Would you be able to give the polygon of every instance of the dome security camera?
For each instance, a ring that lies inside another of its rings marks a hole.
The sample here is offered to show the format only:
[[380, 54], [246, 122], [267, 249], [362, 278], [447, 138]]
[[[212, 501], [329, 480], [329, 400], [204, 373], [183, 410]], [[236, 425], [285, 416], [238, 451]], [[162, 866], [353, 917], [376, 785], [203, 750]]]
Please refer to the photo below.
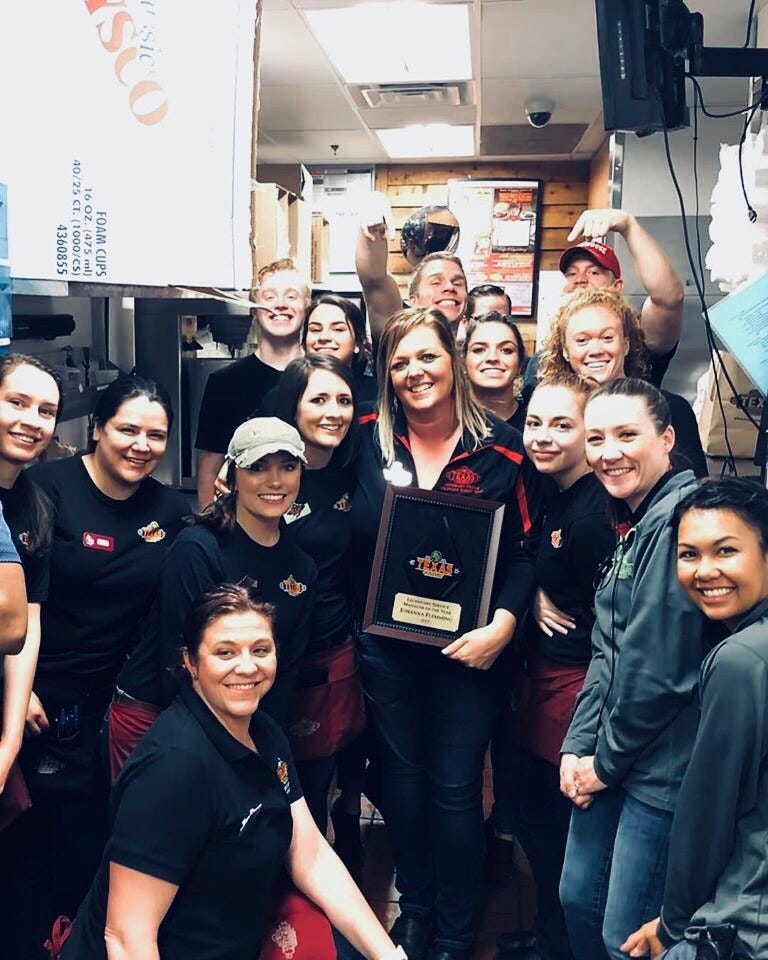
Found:
[[524, 105], [525, 114], [529, 123], [535, 128], [544, 128], [550, 121], [555, 105], [554, 101], [545, 97], [532, 97], [527, 100]]

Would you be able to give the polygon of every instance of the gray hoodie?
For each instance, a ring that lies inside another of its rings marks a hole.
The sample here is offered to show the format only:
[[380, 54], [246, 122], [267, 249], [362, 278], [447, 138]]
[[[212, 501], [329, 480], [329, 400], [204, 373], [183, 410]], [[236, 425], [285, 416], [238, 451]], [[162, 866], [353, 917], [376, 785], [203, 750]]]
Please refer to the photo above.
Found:
[[737, 951], [752, 960], [767, 960], [768, 951], [768, 601], [763, 601], [747, 615], [732, 636], [714, 648], [702, 665], [700, 687], [701, 715], [697, 737], [683, 782], [672, 826], [666, 885], [658, 934], [667, 947], [686, 933], [695, 938], [698, 927], [729, 922], [737, 926]]
[[676, 545], [670, 522], [676, 504], [699, 484], [690, 470], [670, 476], [656, 493], [643, 517], [618, 544], [595, 598], [596, 619], [592, 635], [592, 659], [561, 752], [595, 757], [595, 773], [607, 786], [620, 786], [635, 798], [657, 809], [672, 811], [693, 744], [698, 718], [695, 692], [704, 651], [702, 635], [703, 616], [680, 588], [676, 574]]

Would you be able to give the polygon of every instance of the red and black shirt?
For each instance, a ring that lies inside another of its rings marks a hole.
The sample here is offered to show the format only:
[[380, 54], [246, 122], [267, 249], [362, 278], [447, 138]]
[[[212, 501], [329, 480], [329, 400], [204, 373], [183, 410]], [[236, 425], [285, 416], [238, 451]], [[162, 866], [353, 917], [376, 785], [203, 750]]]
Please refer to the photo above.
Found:
[[[514, 614], [519, 621], [531, 598], [534, 586], [534, 564], [540, 527], [541, 501], [538, 475], [525, 455], [520, 432], [489, 414], [490, 435], [475, 448], [473, 438], [465, 432], [432, 489], [438, 491], [505, 503], [505, 510], [491, 606], [492, 611], [501, 608]], [[372, 410], [360, 414], [360, 450], [356, 465], [356, 488], [352, 500], [353, 557], [352, 572], [357, 618], [359, 619], [365, 602], [385, 491], [388, 484], [384, 471], [393, 470], [403, 478], [403, 485], [416, 485], [416, 471], [410, 448], [406, 426], [402, 417], [395, 425], [395, 464], [389, 470], [383, 460], [377, 436], [377, 413]]]

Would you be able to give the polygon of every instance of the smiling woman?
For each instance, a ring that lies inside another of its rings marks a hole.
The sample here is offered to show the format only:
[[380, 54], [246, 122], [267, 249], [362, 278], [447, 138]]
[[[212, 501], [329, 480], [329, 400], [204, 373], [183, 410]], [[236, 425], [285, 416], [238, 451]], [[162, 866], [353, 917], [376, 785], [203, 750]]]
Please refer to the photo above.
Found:
[[563, 793], [573, 802], [560, 894], [574, 956], [579, 960], [622, 959], [621, 945], [632, 931], [659, 913], [672, 815], [693, 742], [696, 725], [695, 689], [704, 647], [702, 615], [680, 590], [675, 577], [676, 545], [671, 519], [679, 502], [698, 486], [692, 471], [674, 472], [670, 457], [675, 437], [668, 405], [659, 390], [639, 379], [618, 379], [599, 388], [587, 402], [584, 416], [587, 460], [622, 515], [624, 535], [609, 562], [603, 565], [594, 600], [596, 621], [591, 635], [592, 659], [561, 749], [560, 782]]
[[[28, 733], [19, 758], [33, 799], [33, 808], [10, 829], [17, 831], [8, 839], [18, 845], [12, 859], [20, 864], [19, 883], [8, 905], [14, 912], [14, 926], [26, 940], [18, 955], [33, 953], [60, 913], [73, 914], [99, 861], [105, 835], [108, 782], [101, 759], [99, 731], [120, 670], [139, 642], [158, 586], [162, 562], [188, 511], [185, 498], [151, 478], [165, 449], [173, 415], [167, 392], [153, 382], [131, 377], [118, 379], [101, 392], [94, 412], [91, 450], [85, 454], [36, 466], [28, 474], [50, 498], [54, 514], [48, 595], [41, 606], [40, 654], [27, 713]], [[51, 379], [44, 395], [30, 389], [7, 396], [11, 409], [18, 409], [30, 441], [52, 435], [58, 394]], [[36, 898], [22, 895], [29, 883], [41, 883], [45, 893]], [[36, 409], [21, 410], [20, 403]]]
[[[263, 598], [275, 606], [275, 634], [280, 653], [280, 667], [275, 684], [264, 702], [264, 709], [284, 725], [288, 724], [300, 664], [308, 641], [310, 619], [315, 599], [316, 566], [313, 561], [286, 536], [283, 517], [294, 508], [306, 460], [304, 443], [296, 429], [279, 419], [273, 417], [249, 419], [236, 430], [228, 446], [226, 483], [228, 492], [193, 518], [193, 522], [179, 537], [164, 566], [160, 585], [159, 626], [162, 657], [168, 666], [174, 662], [177, 640], [187, 613], [199, 595], [223, 582], [256, 581]], [[163, 702], [174, 692], [165, 687]]]
[[[357, 462], [357, 483], [352, 499], [354, 560], [352, 570], [358, 605], [363, 606], [387, 482], [504, 502], [505, 510], [489, 622], [459, 637], [443, 649], [363, 634], [359, 639], [361, 675], [381, 743], [383, 804], [396, 864], [401, 913], [393, 928], [393, 939], [402, 944], [411, 960], [422, 960], [430, 949], [435, 960], [463, 960], [472, 952], [479, 905], [484, 838], [482, 828], [482, 777], [484, 756], [505, 690], [504, 652], [530, 599], [533, 585], [533, 543], [538, 534], [539, 500], [535, 472], [524, 454], [521, 435], [505, 423], [487, 416], [473, 397], [448, 316], [439, 310], [429, 308], [400, 311], [390, 318], [381, 337], [378, 356], [379, 408], [361, 415], [361, 450]], [[437, 269], [457, 266], [444, 257], [426, 264]], [[463, 307], [467, 287], [452, 285]], [[416, 545], [430, 532], [413, 530]]]
[[329, 914], [335, 925], [367, 959], [395, 956], [394, 946], [309, 816], [285, 735], [259, 705], [274, 681], [278, 660], [273, 629], [274, 609], [251, 587], [224, 583], [199, 596], [190, 609], [181, 637], [184, 669], [180, 693], [155, 724], [129, 760], [113, 791], [113, 819], [107, 852], [61, 954], [62, 960], [104, 960], [115, 957], [241, 960], [258, 956], [276, 896], [286, 872], [299, 889]]

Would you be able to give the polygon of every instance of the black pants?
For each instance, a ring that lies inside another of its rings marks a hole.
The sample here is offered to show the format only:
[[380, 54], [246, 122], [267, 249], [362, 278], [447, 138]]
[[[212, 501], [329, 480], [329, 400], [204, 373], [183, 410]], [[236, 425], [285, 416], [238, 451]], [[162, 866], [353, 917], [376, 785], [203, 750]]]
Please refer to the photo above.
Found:
[[53, 922], [61, 913], [73, 919], [81, 902], [87, 892], [99, 865], [107, 834], [107, 809], [106, 794], [94, 797], [71, 797], [63, 796], [33, 797], [33, 806], [0, 835], [0, 927], [3, 931], [3, 960], [40, 960], [47, 955], [41, 946], [50, 934]]
[[536, 888], [537, 911], [535, 931], [541, 955], [548, 960], [573, 960], [559, 897], [559, 889], [572, 804], [559, 790], [559, 770], [547, 761], [511, 744], [507, 744], [505, 751], [506, 762], [500, 764], [496, 775], [503, 770], [504, 776], [509, 778], [509, 790], [504, 794], [513, 797], [514, 831], [529, 861]]
[[[103, 715], [100, 709], [80, 716], [76, 731], [65, 740], [57, 739], [55, 722], [47, 733], [24, 741], [19, 761], [26, 778], [33, 806], [0, 834], [0, 928], [3, 932], [2, 960], [38, 960], [46, 955], [41, 945], [49, 936], [53, 922], [61, 914], [73, 919], [97, 871], [106, 841], [109, 780], [100, 752], [100, 731]], [[56, 708], [44, 703], [49, 718], [57, 716]]]

